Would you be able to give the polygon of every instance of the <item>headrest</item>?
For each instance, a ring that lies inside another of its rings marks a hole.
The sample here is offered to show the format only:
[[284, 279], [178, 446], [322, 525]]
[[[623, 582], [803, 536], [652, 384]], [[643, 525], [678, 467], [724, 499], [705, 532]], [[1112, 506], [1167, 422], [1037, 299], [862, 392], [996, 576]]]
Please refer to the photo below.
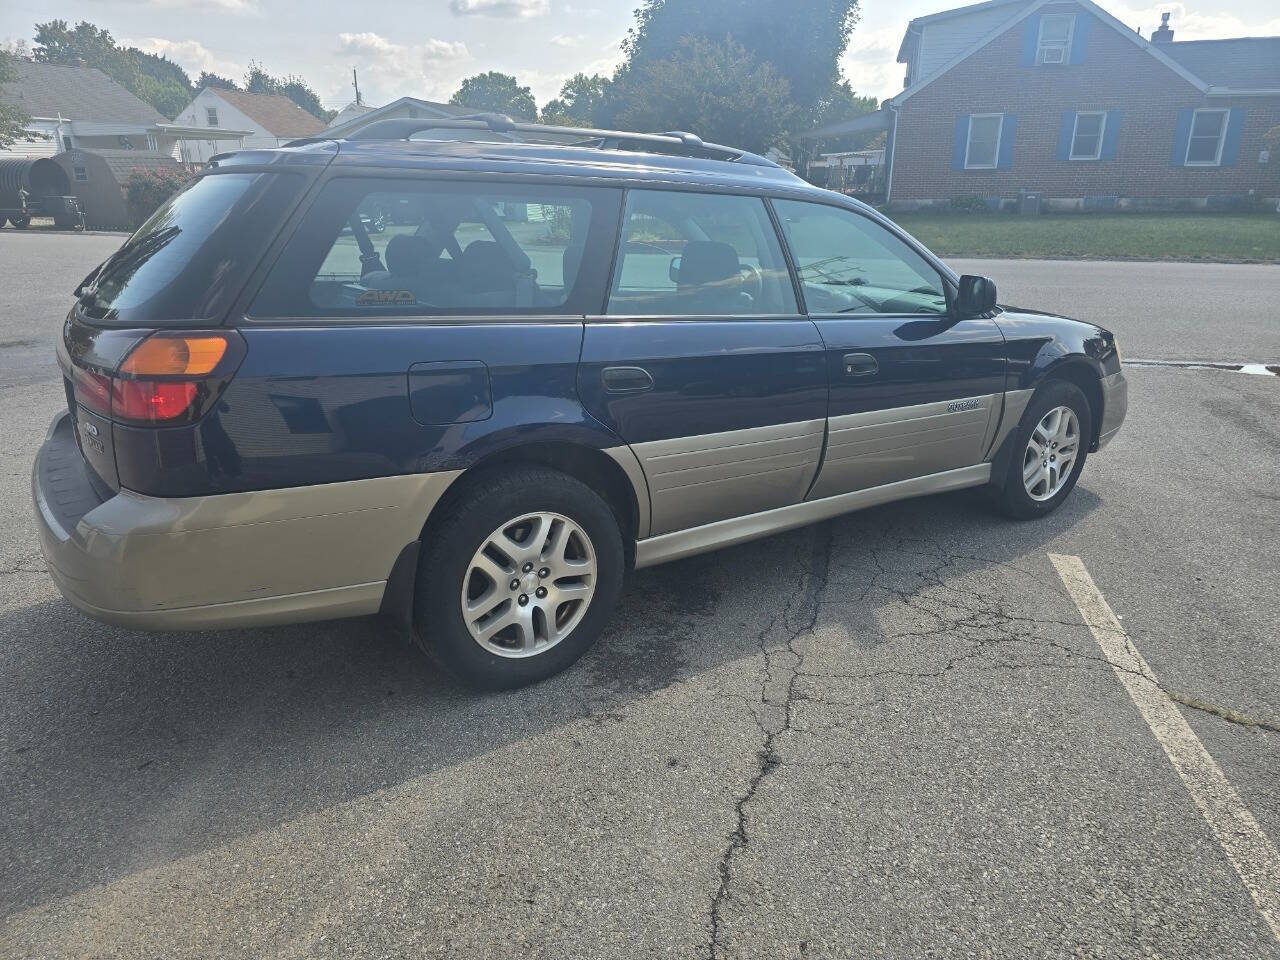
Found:
[[387, 243], [384, 256], [386, 268], [392, 274], [403, 276], [423, 275], [429, 265], [438, 260], [442, 249], [441, 244], [430, 235], [396, 235]]
[[733, 247], [727, 243], [712, 241], [688, 241], [685, 246], [681, 258], [678, 276], [679, 285], [698, 285], [721, 281], [740, 276], [740, 265], [738, 257]]
[[470, 243], [463, 251], [459, 260], [458, 271], [462, 282], [473, 289], [494, 290], [509, 287], [514, 283], [515, 270], [511, 260], [496, 241], [477, 240]]

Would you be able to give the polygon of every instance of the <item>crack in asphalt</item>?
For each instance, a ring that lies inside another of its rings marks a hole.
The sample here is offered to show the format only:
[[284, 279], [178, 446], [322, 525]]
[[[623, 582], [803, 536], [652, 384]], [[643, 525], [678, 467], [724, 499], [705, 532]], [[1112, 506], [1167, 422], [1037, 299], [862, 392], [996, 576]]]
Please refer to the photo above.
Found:
[[[827, 523], [815, 528], [817, 536], [811, 545], [809, 565], [797, 556], [798, 564], [803, 572], [799, 582], [798, 596], [789, 596], [782, 608], [759, 633], [758, 639], [763, 659], [760, 704], [761, 712], [751, 711], [763, 736], [763, 745], [757, 753], [758, 768], [735, 803], [736, 824], [718, 864], [719, 884], [710, 906], [710, 936], [707, 953], [709, 960], [723, 956], [722, 931], [723, 923], [722, 910], [732, 882], [732, 866], [735, 856], [749, 845], [746, 807], [756, 795], [763, 781], [782, 764], [776, 745], [777, 739], [792, 728], [796, 695], [795, 686], [805, 656], [795, 646], [798, 637], [815, 629], [821, 606], [821, 597], [827, 586], [834, 541], [832, 525]], [[770, 650], [769, 639], [779, 621], [786, 632], [786, 654], [789, 664], [781, 698], [770, 696], [769, 689], [774, 683], [774, 653]], [[791, 614], [802, 600], [804, 605], [800, 612], [801, 622], [796, 627], [791, 625]], [[768, 716], [770, 712], [781, 714], [771, 720]]]

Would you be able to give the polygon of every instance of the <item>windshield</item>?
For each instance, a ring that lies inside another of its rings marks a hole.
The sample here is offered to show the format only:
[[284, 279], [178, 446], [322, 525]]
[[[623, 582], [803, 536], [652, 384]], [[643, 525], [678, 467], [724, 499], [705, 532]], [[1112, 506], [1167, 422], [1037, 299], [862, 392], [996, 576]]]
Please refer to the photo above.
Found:
[[134, 326], [171, 326], [219, 321], [302, 187], [302, 177], [288, 174], [233, 173], [205, 176], [164, 203], [82, 288], [80, 304], [86, 317], [105, 325]]

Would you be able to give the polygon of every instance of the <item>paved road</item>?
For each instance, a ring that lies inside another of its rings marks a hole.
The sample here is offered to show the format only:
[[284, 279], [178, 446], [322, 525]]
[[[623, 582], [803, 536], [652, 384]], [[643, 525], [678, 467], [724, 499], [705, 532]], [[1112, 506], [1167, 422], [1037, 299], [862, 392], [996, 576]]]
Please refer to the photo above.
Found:
[[[138, 635], [87, 621], [60, 600], [42, 570], [28, 514], [27, 474], [41, 431], [61, 401], [48, 359], [68, 282], [101, 254], [91, 237], [46, 246], [64, 266], [2, 293], [0, 365], [0, 432], [7, 444], [0, 499], [0, 956], [223, 957], [1123, 957], [1280, 958], [1280, 944], [1065, 589], [1048, 554], [1078, 556], [1165, 688], [1203, 708], [1181, 712], [1265, 835], [1280, 842], [1280, 733], [1220, 718], [1221, 712], [1280, 725], [1280, 601], [1275, 543], [1280, 530], [1280, 379], [1210, 371], [1133, 369], [1131, 419], [1115, 445], [1091, 461], [1070, 503], [1047, 521], [1020, 525], [990, 517], [970, 494], [918, 499], [636, 575], [599, 648], [564, 676], [515, 694], [476, 696], [449, 684], [373, 620], [213, 634]], [[1244, 283], [1280, 300], [1274, 274], [1261, 267]], [[0, 263], [26, 255], [0, 234]]]

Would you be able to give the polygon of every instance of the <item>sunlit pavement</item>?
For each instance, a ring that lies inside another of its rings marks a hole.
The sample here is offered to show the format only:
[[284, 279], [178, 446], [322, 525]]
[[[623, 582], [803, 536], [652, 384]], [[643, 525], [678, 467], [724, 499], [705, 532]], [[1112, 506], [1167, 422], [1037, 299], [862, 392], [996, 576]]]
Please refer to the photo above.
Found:
[[[991, 516], [971, 493], [915, 500], [637, 574], [609, 631], [589, 658], [557, 679], [513, 694], [479, 696], [457, 689], [373, 619], [220, 634], [135, 634], [88, 621], [60, 599], [42, 568], [29, 507], [28, 470], [45, 426], [63, 402], [51, 353], [70, 287], [119, 242], [119, 237], [26, 237], [0, 232], [0, 437], [0, 810], [0, 956], [880, 957], [1280, 957], [1256, 889], [1258, 844], [1280, 842], [1280, 426], [1280, 378], [1207, 370], [1132, 368], [1130, 418], [1114, 445], [1090, 461], [1069, 504], [1046, 521], [1020, 525]], [[1280, 361], [1280, 267], [962, 262], [995, 277], [1014, 302], [1098, 319], [1118, 331], [1126, 357]], [[1076, 558], [1157, 683], [1255, 825], [1224, 842], [1128, 683], [1051, 556]], [[1156, 266], [1162, 293], [1139, 297]]]

